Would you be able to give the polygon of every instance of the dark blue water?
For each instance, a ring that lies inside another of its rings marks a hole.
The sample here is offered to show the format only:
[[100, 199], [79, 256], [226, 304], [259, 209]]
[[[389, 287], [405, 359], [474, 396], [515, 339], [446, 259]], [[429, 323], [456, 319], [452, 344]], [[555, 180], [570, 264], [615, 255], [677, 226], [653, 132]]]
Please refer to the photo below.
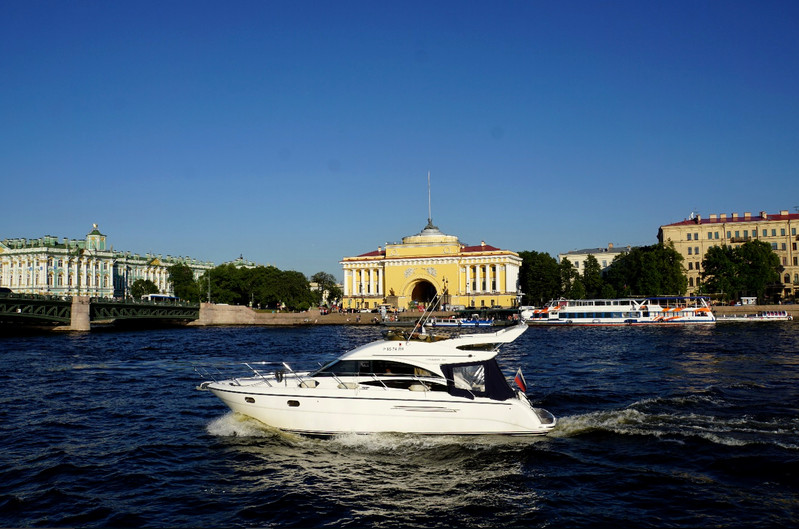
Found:
[[714, 328], [533, 328], [502, 352], [501, 361], [509, 375], [521, 365], [536, 401], [559, 417], [561, 423], [549, 437], [531, 440], [496, 438], [434, 438], [397, 435], [356, 436], [317, 440], [282, 434], [253, 421], [232, 414], [209, 393], [195, 391], [194, 364], [256, 360], [323, 361], [380, 335], [377, 329], [346, 327], [290, 328], [210, 328], [15, 337], [0, 336], [0, 526], [159, 527], [490, 527], [511, 526], [758, 527], [799, 525], [799, 326], [794, 323], [718, 325]]

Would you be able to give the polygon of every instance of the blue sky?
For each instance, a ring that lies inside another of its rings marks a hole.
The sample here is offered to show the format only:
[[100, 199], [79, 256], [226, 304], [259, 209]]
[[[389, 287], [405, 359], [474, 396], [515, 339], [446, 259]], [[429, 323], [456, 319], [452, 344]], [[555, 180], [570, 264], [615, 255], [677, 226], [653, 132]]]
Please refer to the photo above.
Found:
[[340, 277], [339, 260], [419, 232], [427, 222], [427, 172], [432, 174], [433, 223], [466, 243], [556, 253], [588, 247], [654, 244], [659, 225], [680, 221], [692, 214], [795, 211], [799, 200], [799, 2], [676, 1], [498, 2], [198, 1], [6, 1], [0, 4], [0, 178], [3, 200], [0, 238], [49, 236], [82, 238], [96, 222], [117, 250], [190, 256], [219, 263], [239, 257], [309, 274], [324, 270]]

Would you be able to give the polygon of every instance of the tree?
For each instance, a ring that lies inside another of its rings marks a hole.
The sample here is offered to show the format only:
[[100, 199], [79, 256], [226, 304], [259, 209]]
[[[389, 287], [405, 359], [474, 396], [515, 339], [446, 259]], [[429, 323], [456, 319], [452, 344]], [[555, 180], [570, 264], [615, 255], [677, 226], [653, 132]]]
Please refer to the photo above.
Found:
[[575, 274], [568, 292], [564, 295], [570, 299], [585, 299], [587, 296], [587, 292], [583, 280], [579, 275], [580, 274]]
[[281, 302], [291, 309], [303, 310], [307, 310], [313, 302], [313, 296], [311, 292], [308, 280], [302, 273], [294, 271], [286, 271], [281, 273], [281, 279], [278, 290]]
[[573, 294], [585, 294], [585, 289], [583, 285], [573, 290], [573, 288], [576, 282], [579, 281], [579, 273], [568, 258], [564, 258], [559, 265], [560, 284], [561, 296], [562, 296], [572, 299], [578, 299]]
[[780, 275], [783, 269], [778, 256], [773, 251], [770, 244], [763, 241], [753, 240], [745, 243], [736, 249], [739, 260], [739, 270], [744, 294], [757, 296], [759, 300], [764, 300], [768, 287], [777, 286], [775, 297], [779, 297], [780, 287]]
[[722, 300], [737, 300], [743, 295], [754, 295], [763, 300], [769, 287], [778, 286], [780, 282], [780, 274], [783, 269], [779, 261], [779, 257], [774, 253], [770, 245], [763, 241], [754, 240], [746, 242], [737, 248], [725, 245], [711, 247], [706, 253], [702, 263], [702, 273], [703, 289], [709, 292], [722, 294]]
[[180, 263], [168, 267], [169, 279], [172, 284], [175, 296], [181, 299], [191, 301], [199, 301], [197, 285], [194, 279], [192, 270], [185, 264]]
[[131, 296], [135, 299], [139, 299], [143, 296], [149, 294], [154, 294], [159, 293], [159, 289], [157, 285], [150, 280], [142, 279], [137, 279], [132, 283], [130, 290]]
[[532, 251], [522, 251], [518, 253], [522, 259], [519, 280], [521, 290], [523, 294], [522, 304], [541, 306], [548, 302], [561, 296], [562, 292], [560, 284], [560, 277], [559, 266], [556, 260], [548, 254]]
[[598, 260], [592, 255], [588, 255], [584, 263], [582, 282], [585, 288], [585, 297], [590, 299], [593, 298], [597, 298], [602, 296], [603, 285], [602, 272]]
[[317, 284], [317, 288], [314, 292], [316, 305], [322, 305], [323, 303], [334, 304], [342, 298], [343, 294], [341, 290], [337, 285], [336, 278], [331, 274], [324, 272], [318, 272], [311, 277], [310, 281]]
[[238, 267], [230, 263], [210, 269], [197, 283], [202, 293], [206, 293], [210, 282], [211, 300], [216, 303], [222, 303], [277, 308], [286, 307], [292, 309], [305, 310], [313, 304], [314, 298], [307, 279], [302, 273], [294, 271], [284, 271], [272, 266], [259, 266], [252, 268]]
[[741, 288], [734, 248], [727, 245], [710, 247], [703, 258], [701, 275], [703, 292], [720, 294], [723, 301], [735, 299]]
[[687, 288], [687, 279], [682, 267], [683, 257], [670, 245], [657, 244], [655, 245], [633, 248], [630, 252], [618, 255], [611, 264], [606, 274], [605, 280], [614, 289], [618, 295], [626, 297], [632, 296], [683, 295]]

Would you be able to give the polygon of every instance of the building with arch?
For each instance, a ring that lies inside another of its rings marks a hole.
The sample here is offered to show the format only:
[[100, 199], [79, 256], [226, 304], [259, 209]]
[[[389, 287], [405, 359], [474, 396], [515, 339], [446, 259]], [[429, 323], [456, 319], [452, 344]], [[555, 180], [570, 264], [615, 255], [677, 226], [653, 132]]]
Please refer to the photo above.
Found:
[[451, 308], [516, 307], [520, 294], [518, 284], [519, 271], [522, 261], [517, 253], [488, 245], [484, 242], [477, 246], [462, 245], [457, 236], [445, 234], [428, 219], [428, 223], [420, 233], [402, 238], [400, 243], [386, 244], [385, 248], [352, 257], [344, 257], [340, 263], [344, 270], [343, 309], [372, 310], [384, 304], [397, 309], [405, 309], [418, 304], [426, 305], [438, 294], [443, 294], [443, 304]]

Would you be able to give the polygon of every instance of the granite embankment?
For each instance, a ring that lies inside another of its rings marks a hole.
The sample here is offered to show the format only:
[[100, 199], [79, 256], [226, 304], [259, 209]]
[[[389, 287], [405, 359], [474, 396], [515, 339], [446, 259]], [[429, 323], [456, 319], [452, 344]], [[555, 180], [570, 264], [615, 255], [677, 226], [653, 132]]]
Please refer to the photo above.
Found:
[[200, 318], [188, 325], [208, 326], [213, 325], [292, 325], [374, 325], [379, 315], [375, 313], [340, 313], [320, 314], [319, 309], [302, 312], [290, 313], [261, 311], [257, 311], [245, 306], [221, 305], [206, 303], [201, 303]]
[[[245, 306], [222, 305], [202, 303], [200, 313], [200, 318], [188, 325], [208, 326], [217, 325], [281, 325], [285, 326], [306, 325], [372, 325], [376, 323], [377, 313], [340, 313], [320, 314], [317, 308], [305, 312], [289, 313], [257, 311]], [[785, 310], [794, 316], [794, 321], [799, 321], [799, 305], [751, 305], [749, 306], [714, 306], [713, 310], [716, 316], [738, 314], [751, 314], [763, 311], [776, 311]], [[447, 316], [452, 313], [440, 313], [435, 316]]]

